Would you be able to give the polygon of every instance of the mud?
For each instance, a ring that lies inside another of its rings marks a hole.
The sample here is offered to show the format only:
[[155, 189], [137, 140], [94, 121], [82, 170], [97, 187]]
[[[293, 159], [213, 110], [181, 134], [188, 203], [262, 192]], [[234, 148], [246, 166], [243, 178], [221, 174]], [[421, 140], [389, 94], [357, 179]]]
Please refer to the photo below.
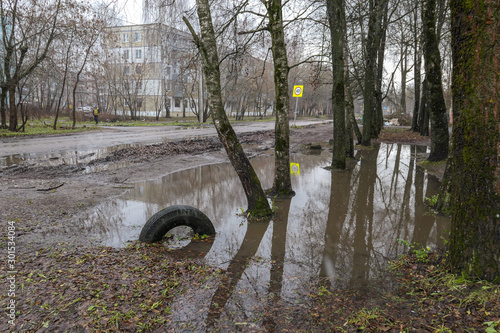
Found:
[[[195, 140], [184, 140], [150, 145], [134, 146], [114, 151], [105, 157], [96, 159], [87, 163], [63, 164], [52, 166], [38, 166], [29, 161], [21, 161], [14, 166], [0, 169], [0, 216], [3, 221], [16, 221], [18, 251], [29, 251], [40, 246], [68, 243], [75, 245], [99, 245], [99, 241], [86, 234], [68, 234], [64, 237], [51, 237], [51, 230], [58, 230], [68, 225], [74, 225], [84, 217], [90, 215], [98, 203], [123, 194], [136, 182], [160, 177], [178, 171], [203, 165], [220, 163], [229, 161], [217, 138], [208, 138]], [[325, 124], [291, 129], [291, 152], [301, 151], [307, 143], [321, 143], [325, 148], [333, 132], [331, 124]], [[274, 131], [263, 131], [250, 134], [240, 134], [239, 137], [249, 157], [272, 153], [274, 142]]]

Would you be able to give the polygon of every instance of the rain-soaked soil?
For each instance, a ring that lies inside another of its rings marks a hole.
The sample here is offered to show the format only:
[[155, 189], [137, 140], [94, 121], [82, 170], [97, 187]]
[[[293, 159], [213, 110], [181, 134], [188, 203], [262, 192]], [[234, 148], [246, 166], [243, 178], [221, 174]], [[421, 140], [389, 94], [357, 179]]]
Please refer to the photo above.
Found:
[[[217, 240], [202, 237], [194, 240], [185, 248], [173, 250], [162, 245], [147, 245], [121, 238], [136, 233], [138, 228], [112, 220], [119, 214], [124, 221], [141, 210], [156, 210], [171, 199], [161, 198], [161, 185], [189, 177], [174, 172], [197, 168], [200, 177], [228, 173], [217, 166], [228, 160], [217, 139], [211, 138], [132, 147], [113, 151], [86, 162], [33, 165], [28, 162], [3, 169], [0, 174], [0, 213], [5, 228], [0, 246], [6, 257], [14, 253], [17, 262], [1, 261], [2, 272], [17, 271], [2, 276], [3, 281], [15, 275], [14, 290], [8, 282], [1, 285], [0, 306], [15, 305], [15, 317], [8, 309], [0, 325], [1, 331], [60, 332], [148, 331], [197, 332], [212, 331], [279, 332], [382, 331], [447, 332], [476, 331], [495, 326], [500, 312], [498, 287], [487, 286], [487, 293], [478, 300], [468, 295], [480, 294], [484, 286], [453, 285], [454, 291], [445, 295], [443, 271], [437, 268], [443, 259], [436, 248], [422, 260], [422, 251], [394, 263], [395, 270], [391, 273], [385, 265], [397, 252], [390, 246], [384, 246], [376, 234], [386, 234], [388, 230], [381, 229], [359, 243], [366, 249], [356, 250], [351, 260], [359, 263], [354, 270], [329, 259], [350, 256], [348, 249], [356, 239], [359, 229], [346, 230], [346, 242], [333, 249], [328, 248], [327, 238], [342, 237], [334, 231], [313, 225], [293, 243], [291, 252], [304, 247], [321, 250], [307, 252], [320, 275], [309, 274], [310, 269], [300, 257], [284, 257], [284, 237], [273, 236], [289, 232], [298, 218], [289, 201], [277, 202], [278, 214], [270, 235], [266, 224], [243, 224], [244, 218], [230, 212], [245, 229], [242, 233], [231, 233], [222, 227]], [[318, 154], [307, 146], [320, 143], [325, 151], [332, 136], [331, 124], [291, 129], [291, 155]], [[261, 132], [239, 136], [248, 155], [255, 161], [272, 156], [273, 132]], [[387, 143], [429, 145], [429, 140], [412, 134], [386, 131], [381, 139]], [[196, 199], [200, 204], [210, 201], [207, 196], [231, 197], [234, 185], [217, 175], [221, 187], [201, 192]], [[411, 167], [387, 175], [395, 183], [399, 179], [424, 177], [412, 173]], [[144, 205], [137, 195], [146, 189], [154, 195], [153, 204]], [[309, 195], [318, 195], [318, 207], [300, 207], [300, 194], [298, 211], [322, 210], [320, 189]], [[429, 227], [424, 233], [438, 244], [439, 230]], [[399, 159], [401, 146], [378, 148], [388, 156], [397, 150]], [[407, 191], [399, 193], [391, 183], [390, 193], [396, 203]], [[407, 231], [398, 218], [393, 225], [403, 237]], [[413, 208], [404, 206], [399, 217], [414, 216]], [[301, 179], [323, 179], [324, 175], [315, 173]], [[330, 181], [341, 187], [343, 177], [338, 175]], [[332, 275], [360, 277], [331, 280]], [[336, 223], [336, 214], [329, 214], [325, 219]], [[119, 237], [102, 237], [113, 233], [113, 224]], [[383, 176], [373, 178], [374, 189]], [[432, 177], [421, 180], [429, 188]], [[437, 216], [425, 220], [435, 226]], [[182, 190], [177, 195], [173, 189], [170, 197], [182, 197]], [[382, 217], [365, 217], [371, 221]], [[7, 231], [16, 229], [14, 237]], [[309, 236], [310, 242], [300, 242]], [[335, 202], [343, 202], [340, 195]], [[324, 239], [315, 239], [315, 233]], [[309, 167], [304, 159], [303, 168]]]

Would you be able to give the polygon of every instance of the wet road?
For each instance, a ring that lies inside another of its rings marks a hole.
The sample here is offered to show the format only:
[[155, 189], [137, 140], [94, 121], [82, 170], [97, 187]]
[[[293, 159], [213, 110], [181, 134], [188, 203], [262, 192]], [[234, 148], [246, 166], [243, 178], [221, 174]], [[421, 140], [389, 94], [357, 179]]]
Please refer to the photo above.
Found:
[[[161, 126], [134, 127], [100, 126], [102, 130], [67, 135], [27, 138], [23, 137], [4, 139], [0, 140], [0, 165], [5, 166], [15, 164], [20, 160], [25, 160], [44, 156], [49, 158], [68, 152], [91, 152], [112, 147], [119, 147], [127, 145], [149, 144], [188, 139], [216, 136], [215, 128], [211, 123], [207, 123], [203, 127]], [[248, 122], [232, 125], [237, 134], [274, 129], [274, 120], [264, 122]], [[314, 120], [297, 120], [295, 125], [300, 126], [322, 123], [324, 121]]]
[[[4, 157], [17, 154], [42, 153], [70, 150], [85, 150], [98, 149], [127, 144], [149, 144], [177, 140], [205, 137], [216, 136], [215, 128], [210, 124], [206, 124], [199, 128], [175, 126], [122, 127], [112, 126], [99, 126], [104, 130], [96, 132], [91, 132], [79, 133], [68, 135], [28, 138], [19, 137], [14, 139], [4, 139], [0, 140], [0, 156]], [[243, 133], [274, 129], [274, 121], [266, 122], [248, 122], [233, 125], [234, 130], [238, 133]], [[296, 125], [301, 126], [320, 123], [320, 121], [308, 120], [297, 120]]]

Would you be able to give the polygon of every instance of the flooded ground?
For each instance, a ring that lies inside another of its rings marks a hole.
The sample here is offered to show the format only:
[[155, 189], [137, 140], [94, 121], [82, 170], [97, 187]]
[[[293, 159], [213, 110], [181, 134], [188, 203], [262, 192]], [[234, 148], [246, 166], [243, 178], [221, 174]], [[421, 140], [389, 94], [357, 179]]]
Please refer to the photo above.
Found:
[[[440, 246], [450, 223], [447, 218], [429, 212], [424, 200], [438, 193], [439, 181], [416, 165], [416, 156], [426, 152], [426, 147], [391, 144], [379, 144], [374, 149], [358, 151], [349, 171], [330, 171], [323, 168], [331, 163], [331, 153], [325, 150], [314, 154], [293, 154], [290, 162], [300, 163], [300, 174], [293, 175], [292, 183], [297, 195], [291, 199], [274, 201], [277, 211], [276, 218], [269, 223], [247, 223], [240, 213], [246, 204], [240, 183], [230, 164], [207, 165], [171, 174], [160, 179], [136, 183], [125, 195], [97, 206], [93, 214], [80, 222], [79, 232], [89, 232], [109, 246], [120, 247], [137, 238], [145, 221], [159, 210], [172, 205], [190, 205], [203, 211], [212, 221], [218, 233], [204, 260], [209, 264], [227, 270], [233, 278], [214, 293], [196, 289], [183, 294], [172, 307], [175, 322], [204, 325], [220, 319], [234, 323], [258, 316], [267, 302], [276, 301], [290, 303], [307, 298], [307, 286], [319, 277], [329, 278], [333, 286], [366, 286], [385, 269], [388, 261], [408, 250], [399, 240], [403, 240], [433, 247]], [[265, 189], [272, 186], [274, 164], [273, 157], [264, 155], [251, 160]], [[209, 309], [205, 319], [198, 315]]]

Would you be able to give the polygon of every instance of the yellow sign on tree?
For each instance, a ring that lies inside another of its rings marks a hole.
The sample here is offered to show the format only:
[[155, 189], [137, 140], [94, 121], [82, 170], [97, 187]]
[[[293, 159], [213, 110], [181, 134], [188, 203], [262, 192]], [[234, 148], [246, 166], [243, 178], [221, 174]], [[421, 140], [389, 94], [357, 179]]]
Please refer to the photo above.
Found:
[[296, 175], [300, 174], [300, 167], [299, 163], [290, 163], [290, 170], [291, 174], [298, 174]]
[[293, 97], [302, 97], [303, 91], [303, 85], [295, 85], [293, 89]]

